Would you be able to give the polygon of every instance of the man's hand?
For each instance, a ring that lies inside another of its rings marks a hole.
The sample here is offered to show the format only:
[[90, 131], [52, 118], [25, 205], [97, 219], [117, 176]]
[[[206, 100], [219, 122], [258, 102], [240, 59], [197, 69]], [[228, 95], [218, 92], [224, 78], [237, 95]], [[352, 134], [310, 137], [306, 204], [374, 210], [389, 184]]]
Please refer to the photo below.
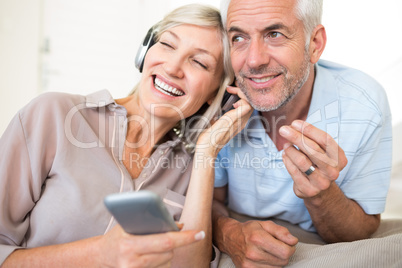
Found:
[[[341, 170], [347, 165], [347, 159], [344, 152], [330, 135], [308, 123], [300, 120], [296, 120], [289, 126], [285, 126], [280, 129], [280, 134], [290, 142], [284, 146], [284, 151], [283, 160], [288, 171], [294, 181], [294, 191], [297, 196], [304, 199], [319, 196], [320, 193], [328, 189], [333, 181], [337, 179]], [[311, 166], [315, 169], [311, 174], [306, 173]]]
[[[294, 191], [297, 196], [303, 199], [316, 229], [320, 236], [327, 242], [333, 242], [352, 241], [369, 237], [379, 226], [380, 219], [379, 215], [367, 215], [355, 200], [348, 199], [334, 181], [338, 178], [340, 172], [347, 164], [347, 159], [344, 152], [330, 135], [308, 123], [300, 120], [296, 120], [289, 126], [281, 127], [280, 134], [290, 142], [284, 148], [283, 161], [294, 182]], [[312, 165], [314, 171], [306, 173]]]
[[231, 258], [236, 267], [281, 267], [288, 264], [289, 258], [295, 253], [295, 246], [299, 240], [296, 237], [292, 236], [286, 228], [278, 225], [270, 221], [250, 221], [242, 223], [233, 219], [221, 216], [220, 223], [227, 225], [221, 227], [225, 229], [224, 233], [223, 246], [224, 252], [228, 254]]

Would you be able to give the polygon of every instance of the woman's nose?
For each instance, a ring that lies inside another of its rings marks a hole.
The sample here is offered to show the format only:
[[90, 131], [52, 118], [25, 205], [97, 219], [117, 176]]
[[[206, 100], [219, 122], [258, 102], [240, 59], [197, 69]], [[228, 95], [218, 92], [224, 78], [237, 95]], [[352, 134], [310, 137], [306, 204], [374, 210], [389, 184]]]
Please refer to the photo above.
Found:
[[184, 62], [179, 56], [176, 56], [172, 55], [172, 57], [168, 58], [164, 64], [163, 63], [163, 67], [166, 73], [172, 77], [181, 78], [184, 76], [183, 66]]

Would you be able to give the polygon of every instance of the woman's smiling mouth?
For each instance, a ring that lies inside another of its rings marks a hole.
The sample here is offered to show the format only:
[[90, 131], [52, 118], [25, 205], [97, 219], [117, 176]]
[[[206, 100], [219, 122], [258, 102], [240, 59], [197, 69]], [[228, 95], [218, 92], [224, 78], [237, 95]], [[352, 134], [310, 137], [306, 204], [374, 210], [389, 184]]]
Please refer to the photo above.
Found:
[[177, 97], [185, 95], [186, 94], [182, 91], [174, 87], [170, 86], [158, 78], [156, 76], [154, 79], [154, 84], [156, 89], [160, 92], [166, 95]]

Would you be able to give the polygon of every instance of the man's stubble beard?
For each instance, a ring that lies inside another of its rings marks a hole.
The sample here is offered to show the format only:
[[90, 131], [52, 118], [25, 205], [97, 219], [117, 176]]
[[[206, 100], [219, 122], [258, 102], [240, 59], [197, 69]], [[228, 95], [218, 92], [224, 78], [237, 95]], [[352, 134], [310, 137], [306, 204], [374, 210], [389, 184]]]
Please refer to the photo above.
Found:
[[[305, 52], [303, 62], [298, 72], [294, 75], [289, 74], [287, 69], [285, 67], [281, 66], [275, 70], [270, 69], [266, 67], [256, 70], [257, 69], [252, 69], [248, 71], [251, 74], [260, 74], [272, 72], [272, 71], [277, 72], [279, 71], [285, 78], [283, 87], [278, 96], [273, 96], [279, 100], [272, 104], [260, 104], [252, 98], [250, 92], [256, 90], [248, 89], [243, 79], [244, 73], [241, 71], [236, 77], [239, 87], [246, 96], [251, 105], [255, 110], [263, 112], [267, 112], [275, 110], [285, 105], [292, 100], [294, 96], [298, 93], [308, 78], [310, 73], [310, 66], [309, 56], [307, 52]], [[259, 94], [268, 94], [272, 91], [269, 87], [264, 89], [258, 89]]]

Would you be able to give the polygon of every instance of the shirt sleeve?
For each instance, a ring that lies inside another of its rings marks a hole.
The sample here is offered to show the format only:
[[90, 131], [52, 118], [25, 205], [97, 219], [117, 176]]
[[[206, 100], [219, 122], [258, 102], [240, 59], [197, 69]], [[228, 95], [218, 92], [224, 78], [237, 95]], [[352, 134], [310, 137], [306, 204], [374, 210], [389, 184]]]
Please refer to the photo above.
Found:
[[48, 112], [41, 106], [39, 101], [35, 100], [22, 109], [12, 120], [0, 139], [0, 265], [17, 248], [24, 247], [25, 237], [29, 229], [30, 219], [30, 213], [39, 199], [41, 194], [43, 184], [46, 178], [51, 162], [53, 155], [51, 151], [46, 151], [50, 144], [54, 140], [46, 135], [52, 127], [47, 120], [48, 116], [43, 115]]
[[[386, 199], [390, 183], [392, 162], [392, 127], [391, 116], [388, 111], [387, 107], [383, 107], [383, 115], [378, 114], [377, 118], [371, 117], [363, 132], [360, 141], [356, 140], [357, 143], [360, 143], [357, 150], [349, 160], [347, 172], [345, 175], [345, 180], [341, 183], [340, 187], [347, 197], [356, 201], [363, 209], [368, 214], [379, 214], [385, 211]], [[344, 152], [347, 154], [352, 152]]]
[[30, 189], [31, 171], [30, 162], [23, 130], [20, 123], [18, 114], [12, 121], [4, 133], [0, 141], [0, 181], [1, 185], [0, 190], [0, 200], [1, 204], [0, 221], [0, 264], [20, 245], [29, 226], [29, 219], [28, 214], [34, 205], [34, 201]]

